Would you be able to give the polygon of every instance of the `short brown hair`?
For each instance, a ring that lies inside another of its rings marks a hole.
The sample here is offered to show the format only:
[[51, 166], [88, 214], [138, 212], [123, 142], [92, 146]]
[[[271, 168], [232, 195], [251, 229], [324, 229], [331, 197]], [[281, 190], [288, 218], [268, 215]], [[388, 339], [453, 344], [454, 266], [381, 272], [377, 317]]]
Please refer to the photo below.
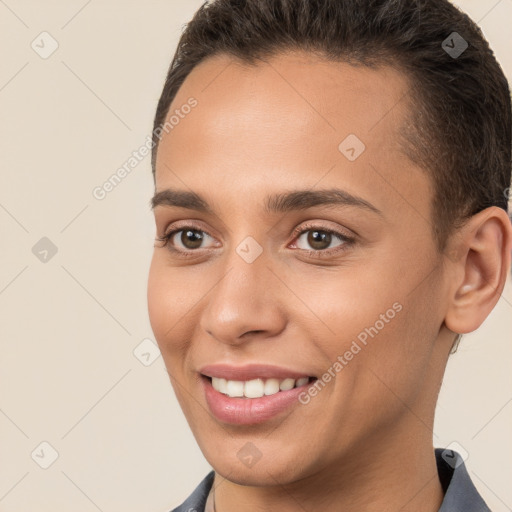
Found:
[[[439, 250], [443, 250], [449, 233], [467, 218], [490, 206], [498, 206], [508, 212], [507, 192], [511, 178], [511, 103], [509, 87], [503, 72], [479, 27], [466, 15], [446, 0], [213, 0], [202, 5], [184, 30], [168, 72], [154, 118], [152, 169], [155, 175], [159, 137], [154, 132], [163, 126], [170, 106], [183, 82], [196, 65], [213, 55], [228, 54], [248, 64], [290, 50], [305, 50], [332, 61], [372, 67], [390, 65], [405, 72], [412, 84], [409, 105], [410, 121], [402, 130], [405, 153], [430, 174], [434, 184], [432, 227]], [[460, 52], [449, 52], [458, 44]]]

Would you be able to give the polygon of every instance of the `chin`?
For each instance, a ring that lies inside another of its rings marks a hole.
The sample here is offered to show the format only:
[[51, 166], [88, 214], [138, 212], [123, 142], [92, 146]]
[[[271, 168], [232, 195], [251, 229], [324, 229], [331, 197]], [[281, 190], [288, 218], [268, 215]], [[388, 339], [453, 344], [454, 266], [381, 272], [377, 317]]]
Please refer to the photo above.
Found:
[[274, 486], [278, 483], [283, 485], [292, 482], [296, 479], [300, 478], [300, 475], [295, 475], [290, 473], [290, 464], [286, 464], [279, 469], [272, 465], [259, 461], [256, 465], [251, 468], [247, 467], [243, 468], [238, 463], [235, 468], [234, 465], [229, 463], [212, 465], [215, 471], [224, 478], [238, 485], [259, 487]]
[[296, 464], [300, 459], [300, 453], [290, 454], [281, 451], [280, 457], [275, 457], [276, 449], [270, 449], [271, 456], [260, 455], [259, 459], [254, 456], [252, 460], [245, 454], [251, 451], [250, 442], [242, 442], [233, 443], [234, 447], [224, 447], [219, 449], [219, 445], [212, 446], [211, 452], [203, 450], [204, 456], [215, 471], [224, 478], [239, 485], [252, 486], [274, 486], [278, 483], [285, 484], [299, 480], [305, 476], [301, 472], [301, 465]]

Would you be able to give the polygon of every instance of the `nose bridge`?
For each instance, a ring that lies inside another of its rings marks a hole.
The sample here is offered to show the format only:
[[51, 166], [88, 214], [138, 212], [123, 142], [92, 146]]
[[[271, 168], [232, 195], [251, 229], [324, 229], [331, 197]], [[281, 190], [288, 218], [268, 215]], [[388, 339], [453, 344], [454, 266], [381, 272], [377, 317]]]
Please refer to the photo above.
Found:
[[[265, 236], [262, 229], [255, 233], [254, 224], [246, 224], [231, 233], [232, 237], [226, 247], [224, 264], [225, 268], [228, 273], [222, 283], [218, 283], [223, 291], [224, 287], [229, 293], [240, 293], [244, 296], [256, 298], [258, 285], [264, 280], [269, 271], [266, 266], [270, 264], [268, 249], [264, 249], [265, 241], [261, 238]], [[254, 293], [247, 294], [250, 287], [254, 287]]]
[[223, 276], [214, 287], [209, 295], [208, 302], [201, 315], [201, 325], [204, 330], [219, 340], [231, 343], [235, 342], [248, 331], [274, 331], [279, 328], [281, 322], [280, 309], [276, 305], [269, 281], [276, 279], [267, 267], [269, 261], [263, 247], [252, 236], [247, 236], [237, 245], [232, 246], [225, 255]]
[[222, 281], [213, 289], [212, 299], [216, 298], [212, 306], [224, 309], [234, 308], [240, 310], [246, 308], [257, 309], [262, 300], [261, 294], [264, 289], [265, 274], [269, 272], [266, 266], [268, 262], [261, 245], [252, 237], [248, 237], [239, 244], [233, 247], [226, 256], [225, 267], [227, 273]]

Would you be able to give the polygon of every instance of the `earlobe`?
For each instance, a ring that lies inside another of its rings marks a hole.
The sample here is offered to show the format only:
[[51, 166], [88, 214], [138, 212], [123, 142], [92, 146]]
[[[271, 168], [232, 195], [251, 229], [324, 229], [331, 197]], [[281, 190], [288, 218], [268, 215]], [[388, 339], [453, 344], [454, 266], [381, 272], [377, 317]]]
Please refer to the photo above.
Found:
[[496, 207], [490, 207], [471, 217], [458, 234], [450, 241], [458, 247], [451, 247], [451, 253], [460, 255], [456, 260], [451, 261], [449, 271], [454, 277], [452, 282], [447, 313], [445, 319], [446, 326], [451, 330], [457, 333], [468, 333], [477, 329], [487, 317], [495, 306], [501, 295], [510, 271], [512, 243], [512, 227], [509, 217], [503, 209]]

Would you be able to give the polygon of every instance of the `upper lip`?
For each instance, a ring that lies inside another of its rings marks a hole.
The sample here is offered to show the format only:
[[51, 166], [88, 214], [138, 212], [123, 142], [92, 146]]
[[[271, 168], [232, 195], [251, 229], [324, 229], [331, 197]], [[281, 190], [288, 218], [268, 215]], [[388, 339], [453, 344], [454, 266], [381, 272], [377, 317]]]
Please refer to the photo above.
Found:
[[286, 368], [273, 365], [261, 364], [248, 364], [241, 366], [236, 366], [220, 363], [222, 364], [211, 364], [200, 367], [199, 372], [204, 375], [210, 377], [223, 378], [227, 380], [234, 380], [243, 381], [261, 378], [271, 378], [282, 379], [291, 378], [296, 379], [313, 376], [312, 375]]

